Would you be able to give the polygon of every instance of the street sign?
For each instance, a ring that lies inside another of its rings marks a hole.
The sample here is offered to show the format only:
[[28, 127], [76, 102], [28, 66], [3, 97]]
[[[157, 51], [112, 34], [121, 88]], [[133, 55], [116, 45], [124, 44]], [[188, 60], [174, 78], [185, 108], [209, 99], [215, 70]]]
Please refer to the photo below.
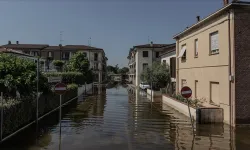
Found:
[[66, 85], [63, 83], [59, 83], [55, 85], [54, 90], [56, 94], [63, 95], [67, 90], [67, 85]]
[[56, 83], [61, 82], [62, 78], [63, 77], [58, 76], [60, 77], [48, 77], [48, 82], [51, 83]]
[[181, 91], [181, 95], [186, 98], [187, 98], [191, 97], [192, 93], [192, 90], [188, 87], [186, 86], [182, 88]]

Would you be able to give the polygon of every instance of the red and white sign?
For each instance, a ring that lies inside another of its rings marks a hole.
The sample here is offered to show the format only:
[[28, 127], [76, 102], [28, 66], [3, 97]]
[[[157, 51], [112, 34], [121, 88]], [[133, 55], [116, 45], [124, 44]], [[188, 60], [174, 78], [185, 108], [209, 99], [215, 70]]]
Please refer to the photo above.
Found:
[[64, 94], [67, 90], [67, 85], [66, 85], [63, 83], [59, 83], [55, 85], [54, 89], [55, 93], [60, 95]]
[[187, 98], [191, 97], [192, 93], [192, 90], [188, 87], [186, 86], [182, 88], [181, 91], [181, 95], [186, 98]]

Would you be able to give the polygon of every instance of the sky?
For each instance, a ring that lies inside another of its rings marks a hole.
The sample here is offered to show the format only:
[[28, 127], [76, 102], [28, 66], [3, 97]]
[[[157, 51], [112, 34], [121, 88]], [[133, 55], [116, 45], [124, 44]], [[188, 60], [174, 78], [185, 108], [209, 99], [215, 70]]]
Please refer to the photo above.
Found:
[[223, 6], [223, 0], [0, 0], [0, 16], [1, 20], [0, 27], [0, 44], [6, 44], [10, 40], [13, 42], [17, 41], [24, 44], [41, 44], [58, 45], [60, 42], [60, 31], [62, 31], [62, 45], [72, 44], [87, 45], [91, 36], [91, 46], [101, 48], [103, 48], [108, 58], [108, 65], [114, 65], [118, 64], [121, 67], [127, 66], [128, 62], [127, 58], [129, 50], [135, 45], [148, 44], [149, 40], [159, 44], [167, 44], [174, 43], [173, 36], [182, 31], [188, 26], [190, 26], [196, 22], [196, 16], [205, 17], [219, 9]]

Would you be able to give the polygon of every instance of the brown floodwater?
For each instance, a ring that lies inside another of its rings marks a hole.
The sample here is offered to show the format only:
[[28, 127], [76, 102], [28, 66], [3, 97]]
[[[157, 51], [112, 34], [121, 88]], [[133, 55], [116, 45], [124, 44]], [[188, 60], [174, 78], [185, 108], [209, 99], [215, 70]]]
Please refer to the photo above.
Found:
[[175, 150], [193, 149], [201, 150], [214, 149], [233, 150], [237, 149], [241, 150], [250, 149], [250, 128], [246, 126], [233, 129], [224, 124], [208, 125], [195, 125], [194, 134], [190, 123], [190, 119], [167, 105], [163, 105], [160, 98], [156, 98], [151, 102], [150, 98], [142, 91], [138, 89], [128, 90], [126, 87], [118, 85], [110, 88], [100, 87], [95, 89], [95, 94], [87, 98], [81, 98], [73, 102], [69, 105], [63, 108], [63, 116], [61, 126], [58, 122], [58, 111], [39, 122], [39, 129], [36, 133], [36, 126], [31, 127], [1, 145], [0, 149], [14, 149], [41, 150], [45, 149], [50, 150], [79, 150], [83, 149], [90, 150], [108, 150], [112, 149], [117, 150], [142, 150], [153, 149], [158, 150], [162, 149], [166, 150], [177, 149]]

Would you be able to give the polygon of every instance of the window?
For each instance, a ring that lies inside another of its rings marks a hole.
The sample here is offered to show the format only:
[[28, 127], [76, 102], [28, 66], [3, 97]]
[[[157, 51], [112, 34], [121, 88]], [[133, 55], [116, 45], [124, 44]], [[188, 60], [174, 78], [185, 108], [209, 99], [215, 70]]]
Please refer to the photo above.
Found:
[[166, 60], [163, 60], [163, 64], [166, 64]]
[[210, 103], [215, 104], [219, 104], [219, 82], [210, 82]]
[[94, 63], [94, 69], [97, 70], [98, 70], [98, 63]]
[[156, 52], [156, 58], [160, 57], [159, 56], [159, 52]]
[[148, 51], [143, 51], [143, 57], [148, 57]]
[[52, 52], [48, 52], [48, 57], [53, 57]]
[[187, 80], [183, 79], [181, 81], [181, 87], [187, 86], [186, 85], [186, 81]]
[[195, 98], [197, 98], [197, 94], [198, 84], [198, 80], [195, 80], [195, 92], [194, 90], [195, 94], [194, 92]]
[[197, 57], [198, 57], [198, 39], [195, 39], [194, 44], [194, 50], [195, 48], [194, 56]]
[[33, 56], [38, 56], [38, 52], [34, 51], [32, 51], [31, 54]]
[[181, 58], [181, 61], [184, 62], [186, 61], [186, 44], [185, 44], [181, 46], [181, 50], [180, 50], [178, 58]]
[[98, 53], [94, 53], [94, 61], [98, 61]]
[[148, 68], [148, 64], [147, 63], [143, 63], [143, 71]]
[[170, 72], [171, 78], [176, 78], [176, 59], [177, 58], [173, 57], [171, 58], [170, 59]]
[[218, 31], [211, 33], [210, 36], [210, 54], [218, 54], [219, 52], [219, 46], [218, 35]]
[[64, 52], [62, 53], [62, 57], [64, 60], [68, 60], [70, 55], [70, 53], [68, 52]]

